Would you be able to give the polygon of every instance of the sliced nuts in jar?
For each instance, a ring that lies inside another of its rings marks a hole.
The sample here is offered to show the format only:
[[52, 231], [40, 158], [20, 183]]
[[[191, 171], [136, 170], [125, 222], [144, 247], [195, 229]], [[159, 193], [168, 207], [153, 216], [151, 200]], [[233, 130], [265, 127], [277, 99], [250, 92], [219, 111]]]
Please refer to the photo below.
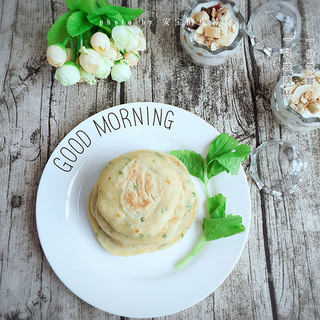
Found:
[[292, 95], [291, 99], [294, 104], [298, 104], [300, 99], [303, 94], [309, 90], [309, 85], [300, 85], [302, 86], [298, 86], [294, 91]]
[[203, 11], [199, 11], [201, 12], [197, 13], [194, 15], [192, 17], [197, 24], [201, 24], [206, 22], [210, 20], [210, 18], [207, 12]]
[[297, 111], [305, 117], [316, 116], [320, 116], [320, 83], [318, 82], [319, 78], [317, 77], [314, 78], [313, 84], [307, 84], [306, 78], [307, 80], [308, 75], [306, 74], [299, 76], [292, 76], [295, 84], [293, 87], [287, 87], [291, 92], [291, 96], [289, 99], [289, 103], [290, 107]]
[[[234, 15], [231, 9], [230, 10], [227, 6], [223, 6], [221, 2], [217, 3], [219, 4], [213, 6], [207, 7], [202, 7], [200, 12], [195, 12], [191, 14], [187, 24], [184, 26], [189, 29], [194, 34], [194, 38], [196, 42], [200, 44], [204, 44], [212, 51], [216, 50], [222, 47], [230, 46], [237, 36], [239, 28], [239, 24]], [[206, 39], [196, 36], [198, 35], [203, 35]], [[212, 45], [214, 41], [216, 44]]]
[[205, 27], [204, 31], [204, 35], [209, 38], [218, 38], [216, 39], [220, 38], [220, 29], [217, 27], [216, 27], [209, 26]]

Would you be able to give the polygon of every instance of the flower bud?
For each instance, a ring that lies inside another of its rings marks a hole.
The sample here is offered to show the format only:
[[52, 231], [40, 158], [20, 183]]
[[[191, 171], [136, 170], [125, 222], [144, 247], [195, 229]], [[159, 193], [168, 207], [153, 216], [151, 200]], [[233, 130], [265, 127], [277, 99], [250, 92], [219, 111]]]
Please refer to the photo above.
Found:
[[59, 67], [63, 65], [66, 62], [67, 58], [67, 52], [65, 47], [61, 44], [56, 44], [48, 47], [47, 52], [47, 59], [49, 63], [50, 64], [55, 67]]
[[97, 32], [93, 34], [90, 41], [91, 45], [95, 51], [99, 53], [99, 54], [103, 54], [110, 49], [110, 41], [107, 35], [101, 32]]
[[80, 81], [81, 78], [79, 69], [77, 65], [73, 62], [68, 62], [58, 68], [55, 74], [55, 79], [59, 80], [62, 85], [67, 86], [75, 84]]
[[136, 66], [137, 65], [139, 61], [139, 57], [136, 53], [132, 51], [129, 51], [124, 54], [124, 58], [127, 62], [130, 67]]
[[111, 67], [114, 65], [112, 61], [106, 57], [102, 56], [101, 58], [102, 58], [103, 63], [101, 63], [99, 68], [95, 75], [98, 78], [107, 78], [110, 74]]
[[132, 25], [134, 26], [130, 26], [130, 28], [135, 35], [137, 36], [138, 40], [137, 46], [134, 48], [133, 49], [133, 50], [140, 51], [144, 51], [146, 48], [146, 40], [142, 31], [139, 27]]
[[139, 41], [138, 37], [133, 31], [130, 27], [121, 25], [122, 26], [115, 26], [112, 30], [112, 37], [117, 48], [121, 50], [131, 50], [138, 46]]
[[111, 70], [111, 76], [114, 81], [121, 82], [127, 81], [130, 79], [131, 75], [131, 70], [130, 68], [125, 62], [121, 61], [113, 66]]
[[81, 54], [79, 58], [79, 62], [82, 67], [86, 72], [95, 74], [94, 73], [99, 69], [100, 65], [102, 62], [102, 60], [100, 56], [97, 52], [92, 49], [87, 49], [84, 47], [83, 46], [80, 50]]
[[69, 48], [65, 49], [67, 50], [67, 57], [66, 62], [72, 61], [72, 59], [73, 53], [71, 48]]
[[146, 40], [143, 36], [143, 38], [139, 38], [139, 42], [137, 47], [136, 50], [139, 51], [145, 51], [146, 49]]
[[81, 80], [89, 84], [90, 85], [95, 85], [96, 83], [96, 79], [94, 75], [85, 71], [81, 66], [80, 68], [80, 72]]
[[105, 52], [104, 55], [106, 57], [112, 61], [120, 60], [122, 59], [122, 55], [117, 47], [113, 44], [112, 43], [108, 51]]

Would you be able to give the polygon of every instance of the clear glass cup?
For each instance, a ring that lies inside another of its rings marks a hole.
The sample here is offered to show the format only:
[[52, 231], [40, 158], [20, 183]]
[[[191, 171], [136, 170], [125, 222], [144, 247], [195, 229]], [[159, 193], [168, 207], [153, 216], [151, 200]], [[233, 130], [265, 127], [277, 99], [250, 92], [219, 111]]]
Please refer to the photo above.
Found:
[[[308, 131], [320, 128], [320, 117], [305, 117], [297, 111], [291, 108], [289, 104], [289, 100], [286, 98], [285, 91], [286, 86], [283, 80], [283, 74], [279, 80], [275, 88], [271, 98], [271, 108], [274, 115], [278, 122], [288, 128], [295, 131]], [[298, 65], [293, 67], [293, 71], [292, 76], [299, 76], [306, 70], [304, 65]], [[315, 68], [316, 70], [320, 70], [320, 65], [316, 63]]]
[[262, 143], [251, 156], [250, 174], [260, 190], [262, 190], [279, 198], [293, 193], [299, 190], [300, 188], [310, 175], [309, 161], [310, 157], [304, 150], [288, 141], [280, 140], [273, 140]]
[[299, 12], [294, 5], [287, 1], [272, 1], [266, 3], [260, 7], [257, 8], [250, 17], [247, 27], [246, 32], [250, 38], [253, 48], [262, 52], [270, 57], [285, 53], [285, 49], [294, 47], [293, 46], [297, 43], [300, 38], [301, 30], [301, 17]]

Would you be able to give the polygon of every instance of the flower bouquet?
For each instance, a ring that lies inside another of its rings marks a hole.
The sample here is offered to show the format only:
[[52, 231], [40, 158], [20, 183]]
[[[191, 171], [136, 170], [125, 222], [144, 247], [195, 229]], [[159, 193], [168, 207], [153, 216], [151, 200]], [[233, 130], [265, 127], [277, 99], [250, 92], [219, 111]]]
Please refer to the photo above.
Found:
[[65, 0], [70, 12], [59, 17], [55, 23], [51, 26], [47, 36], [48, 47], [47, 52], [47, 60], [53, 66], [58, 68], [55, 73], [55, 77], [62, 85], [67, 86], [75, 84], [79, 82], [85, 82], [91, 85], [95, 85], [97, 80], [106, 78], [111, 74], [112, 79], [118, 82], [129, 81], [131, 74], [131, 67], [136, 66], [140, 59], [139, 52], [146, 50], [146, 41], [143, 32], [139, 27], [131, 25], [132, 21], [143, 13], [144, 9], [134, 9], [118, 6], [111, 6], [107, 0]]

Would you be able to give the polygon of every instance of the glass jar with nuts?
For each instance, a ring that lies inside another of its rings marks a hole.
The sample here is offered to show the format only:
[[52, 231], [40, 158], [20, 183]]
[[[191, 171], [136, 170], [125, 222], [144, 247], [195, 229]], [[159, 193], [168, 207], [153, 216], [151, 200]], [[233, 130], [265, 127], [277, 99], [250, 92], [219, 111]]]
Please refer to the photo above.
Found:
[[[300, 37], [301, 29], [301, 18], [299, 12], [295, 6], [286, 1], [282, 1], [268, 2], [256, 9], [250, 17], [247, 26], [238, 8], [232, 1], [226, 0], [216, 1], [194, 0], [184, 13], [180, 30], [180, 38], [182, 46], [186, 53], [190, 56], [194, 63], [203, 66], [214, 66], [222, 64], [229, 58], [235, 54], [245, 34], [249, 36], [251, 44], [253, 48], [262, 52], [270, 57], [274, 55], [283, 54], [285, 49], [293, 47]], [[268, 32], [264, 27], [268, 25]]]
[[271, 101], [272, 110], [277, 120], [282, 124], [290, 129], [297, 131], [308, 131], [314, 129], [320, 128], [320, 65], [316, 65], [316, 71], [312, 73], [307, 72], [303, 65], [298, 65], [293, 68], [292, 80], [293, 80], [291, 84], [284, 84], [283, 77], [281, 77], [275, 88]]
[[192, 5], [187, 9], [183, 17], [182, 26], [180, 33], [181, 42], [183, 47], [187, 53], [196, 64], [204, 66], [214, 66], [224, 63], [229, 57], [233, 55], [238, 48], [243, 37], [243, 31], [245, 26], [243, 18], [235, 4], [233, 2], [225, 0], [226, 1], [194, 1]]

